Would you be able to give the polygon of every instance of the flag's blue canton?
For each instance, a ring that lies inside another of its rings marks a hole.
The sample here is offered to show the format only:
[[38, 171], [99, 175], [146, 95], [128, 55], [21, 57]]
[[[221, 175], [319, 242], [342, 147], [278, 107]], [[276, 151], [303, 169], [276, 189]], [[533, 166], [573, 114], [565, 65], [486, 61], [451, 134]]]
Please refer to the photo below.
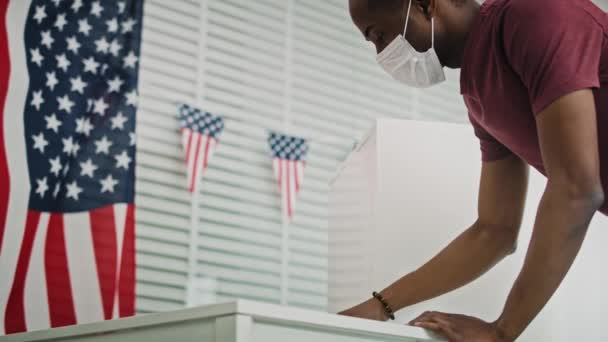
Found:
[[143, 6], [143, 0], [33, 0], [26, 23], [25, 40], [29, 82], [24, 117], [30, 184], [30, 208], [41, 211], [68, 212], [86, 211], [115, 203], [132, 203], [134, 199], [135, 137], [135, 117], [138, 99], [137, 91]]
[[218, 138], [224, 128], [224, 122], [222, 118], [213, 115], [207, 112], [203, 113], [198, 109], [184, 104], [181, 105], [179, 110], [180, 114], [180, 124], [182, 128], [185, 128], [213, 138]]
[[306, 140], [301, 138], [274, 133], [271, 133], [269, 137], [269, 142], [273, 155], [273, 157], [283, 159], [297, 161], [305, 161], [309, 146]]

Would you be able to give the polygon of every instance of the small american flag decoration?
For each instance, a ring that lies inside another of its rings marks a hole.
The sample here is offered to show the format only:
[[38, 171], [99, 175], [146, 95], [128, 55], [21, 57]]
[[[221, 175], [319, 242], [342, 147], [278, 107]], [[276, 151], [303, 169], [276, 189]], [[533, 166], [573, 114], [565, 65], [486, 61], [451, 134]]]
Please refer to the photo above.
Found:
[[190, 192], [194, 192], [198, 189], [198, 185], [208, 166], [209, 161], [213, 154], [217, 146], [219, 137], [224, 129], [224, 122], [222, 118], [200, 110], [185, 104], [179, 106], [179, 114], [182, 136], [182, 143], [185, 155], [185, 161], [187, 165], [187, 185]]
[[268, 139], [272, 153], [273, 159], [273, 168], [275, 177], [278, 183], [281, 195], [281, 205], [284, 216], [291, 220], [294, 215], [296, 203], [296, 199], [302, 185], [304, 169], [306, 162], [306, 158], [309, 148], [307, 140], [297, 137], [271, 132]]

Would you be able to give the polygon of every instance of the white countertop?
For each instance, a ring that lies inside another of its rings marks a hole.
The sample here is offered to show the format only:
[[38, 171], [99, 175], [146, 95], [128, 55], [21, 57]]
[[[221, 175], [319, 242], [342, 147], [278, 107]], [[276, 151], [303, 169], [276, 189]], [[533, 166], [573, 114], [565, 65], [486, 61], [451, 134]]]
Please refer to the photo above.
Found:
[[411, 338], [427, 341], [438, 340], [423, 329], [390, 322], [381, 322], [320, 312], [245, 300], [236, 301], [216, 304], [170, 312], [140, 315], [133, 317], [54, 329], [11, 335], [0, 337], [0, 341], [37, 341], [53, 339], [74, 338], [79, 336], [103, 334], [128, 329], [138, 329], [153, 326], [225, 316], [238, 315], [251, 316], [256, 322], [271, 322], [307, 328], [320, 328], [328, 330], [336, 330], [367, 334], [378, 334], [383, 336]]

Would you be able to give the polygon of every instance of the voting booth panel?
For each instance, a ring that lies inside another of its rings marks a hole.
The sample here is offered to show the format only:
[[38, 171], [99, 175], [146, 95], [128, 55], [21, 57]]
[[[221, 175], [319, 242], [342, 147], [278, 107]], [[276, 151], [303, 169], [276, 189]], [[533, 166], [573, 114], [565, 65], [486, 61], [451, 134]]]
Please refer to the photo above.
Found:
[[[481, 161], [478, 142], [469, 125], [386, 119], [379, 119], [369, 136], [349, 157], [331, 185], [330, 202], [329, 311], [337, 312], [369, 298], [372, 291], [378, 291], [425, 263], [476, 220], [477, 198]], [[601, 329], [601, 319], [608, 311], [608, 296], [604, 293], [608, 280], [608, 270], [597, 269], [597, 265], [608, 257], [604, 247], [608, 240], [608, 219], [598, 213], [594, 219], [584, 246], [571, 271], [551, 301], [522, 337], [521, 341], [543, 341], [602, 340], [608, 338], [608, 333]], [[397, 314], [397, 322], [407, 322], [428, 309], [473, 315], [486, 320], [494, 320], [499, 316], [510, 289], [522, 265], [531, 234], [537, 207], [547, 180], [532, 169], [524, 220], [518, 243], [518, 251], [472, 284], [441, 297], [403, 310]]]
[[357, 318], [330, 314], [272, 304], [242, 300], [232, 301], [172, 312], [142, 315], [130, 318], [13, 335], [0, 337], [0, 341], [9, 342], [77, 341], [82, 342], [220, 342], [277, 342], [281, 341], [300, 342], [318, 341], [323, 342], [422, 342], [440, 341], [429, 333], [420, 328], [390, 324]]

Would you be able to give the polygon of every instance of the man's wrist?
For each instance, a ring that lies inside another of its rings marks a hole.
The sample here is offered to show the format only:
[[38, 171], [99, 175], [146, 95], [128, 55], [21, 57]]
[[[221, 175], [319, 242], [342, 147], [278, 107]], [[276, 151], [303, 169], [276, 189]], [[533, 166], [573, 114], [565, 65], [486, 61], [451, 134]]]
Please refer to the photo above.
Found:
[[498, 320], [493, 323], [494, 329], [496, 333], [498, 340], [502, 342], [513, 342], [517, 338], [517, 334], [513, 332], [513, 330], [508, 328], [508, 326], [505, 321], [501, 318], [498, 319]]
[[387, 321], [390, 319], [383, 307], [382, 303], [377, 300], [377, 299], [372, 297], [368, 300], [368, 304], [371, 305], [376, 313], [377, 320], [382, 321]]

